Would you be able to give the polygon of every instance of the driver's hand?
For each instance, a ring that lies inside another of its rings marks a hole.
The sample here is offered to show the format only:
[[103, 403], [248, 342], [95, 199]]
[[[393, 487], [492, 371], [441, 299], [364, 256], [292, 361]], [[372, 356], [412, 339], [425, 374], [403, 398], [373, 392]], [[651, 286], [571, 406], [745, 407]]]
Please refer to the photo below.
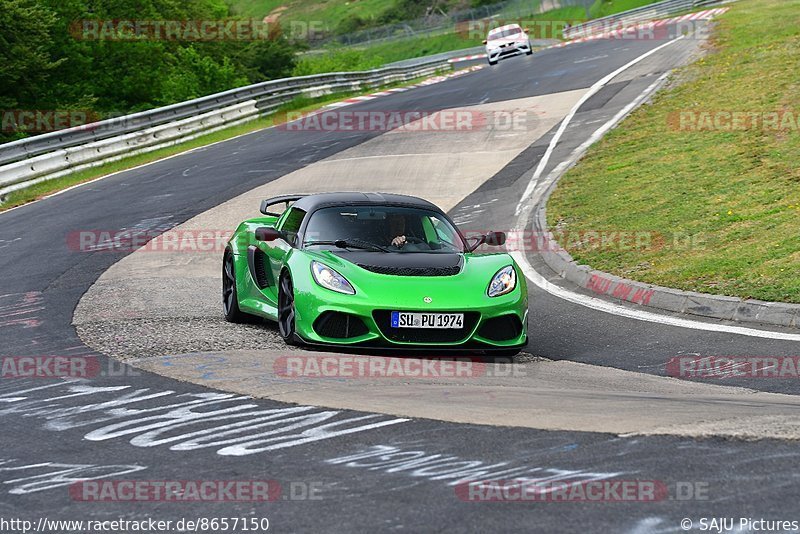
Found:
[[399, 236], [394, 238], [391, 243], [393, 245], [397, 247], [402, 247], [406, 242], [406, 238], [403, 234], [403, 236]]

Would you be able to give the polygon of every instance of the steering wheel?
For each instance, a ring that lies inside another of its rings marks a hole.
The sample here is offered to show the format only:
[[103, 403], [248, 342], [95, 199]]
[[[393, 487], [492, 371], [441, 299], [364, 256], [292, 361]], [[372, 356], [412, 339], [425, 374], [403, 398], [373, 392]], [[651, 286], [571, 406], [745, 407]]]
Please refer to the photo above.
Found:
[[414, 236], [406, 236], [406, 243], [413, 244], [427, 244], [425, 240], [419, 238]]

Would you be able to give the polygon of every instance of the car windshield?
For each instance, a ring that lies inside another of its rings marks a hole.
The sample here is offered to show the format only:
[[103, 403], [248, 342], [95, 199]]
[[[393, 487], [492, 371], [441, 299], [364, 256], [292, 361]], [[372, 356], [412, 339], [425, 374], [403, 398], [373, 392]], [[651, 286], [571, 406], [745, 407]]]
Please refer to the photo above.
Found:
[[495, 33], [488, 35], [487, 40], [495, 40], [511, 36], [517, 34], [521, 32], [521, 27], [512, 27], [504, 30], [499, 31]]
[[443, 253], [464, 252], [464, 243], [457, 231], [448, 220], [438, 213], [426, 209], [388, 206], [323, 207], [312, 214], [305, 229], [303, 243], [304, 247], [346, 248], [371, 250], [379, 252], [404, 253], [424, 252]]

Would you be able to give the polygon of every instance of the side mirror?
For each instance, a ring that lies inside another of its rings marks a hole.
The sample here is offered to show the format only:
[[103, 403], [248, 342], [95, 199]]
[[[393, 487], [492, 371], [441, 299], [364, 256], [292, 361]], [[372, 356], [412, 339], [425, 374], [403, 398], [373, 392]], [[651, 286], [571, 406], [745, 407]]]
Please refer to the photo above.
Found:
[[260, 227], [255, 230], [255, 239], [259, 241], [269, 242], [283, 237], [281, 232], [272, 227]]
[[506, 240], [506, 234], [503, 232], [490, 232], [487, 234], [474, 237], [468, 239], [476, 239], [475, 243], [468, 245], [468, 252], [472, 252], [484, 244], [491, 246], [501, 246], [505, 244]]
[[492, 246], [501, 246], [505, 244], [506, 240], [506, 236], [505, 232], [498, 232], [494, 231], [487, 234], [484, 241], [487, 245]]
[[488, 42], [485, 38], [482, 42], [482, 44], [486, 45]]

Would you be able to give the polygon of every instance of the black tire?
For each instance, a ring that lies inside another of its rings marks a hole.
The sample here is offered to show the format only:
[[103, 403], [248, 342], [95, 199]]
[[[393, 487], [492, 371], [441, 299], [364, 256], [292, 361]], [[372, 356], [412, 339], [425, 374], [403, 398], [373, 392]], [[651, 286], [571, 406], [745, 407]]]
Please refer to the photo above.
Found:
[[530, 41], [528, 43], [528, 52], [527, 50], [526, 55], [532, 55], [533, 51], [532, 52], [532, 47]]
[[295, 346], [300, 344], [295, 328], [295, 312], [293, 286], [291, 278], [286, 271], [280, 276], [278, 296], [278, 320], [279, 332], [281, 337], [287, 345]]
[[236, 277], [232, 252], [228, 248], [224, 254], [223, 260], [222, 277], [222, 290], [223, 310], [226, 321], [233, 323], [250, 323], [259, 322], [258, 318], [252, 315], [242, 312], [238, 305], [238, 297], [236, 287]]
[[497, 61], [492, 62], [492, 61], [489, 60], [488, 62], [490, 66], [493, 66], [497, 64]]

